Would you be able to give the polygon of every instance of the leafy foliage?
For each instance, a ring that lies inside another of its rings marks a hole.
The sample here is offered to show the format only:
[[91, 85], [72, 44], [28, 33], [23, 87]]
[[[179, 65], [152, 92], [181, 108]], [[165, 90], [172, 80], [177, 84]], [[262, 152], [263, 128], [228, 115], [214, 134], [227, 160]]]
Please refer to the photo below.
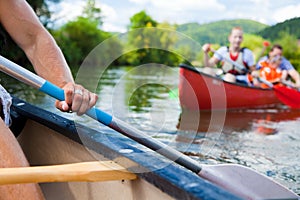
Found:
[[78, 69], [78, 68], [83, 61], [86, 56], [99, 44], [104, 40], [110, 36], [110, 34], [106, 32], [102, 31], [98, 29], [98, 21], [91, 21], [87, 18], [82, 17], [78, 17], [75, 21], [71, 21], [66, 24], [58, 30], [52, 32], [58, 44], [61, 48], [64, 53], [67, 61], [74, 70]]
[[142, 12], [137, 13], [130, 18], [130, 22], [129, 29], [143, 28], [146, 27], [156, 27], [158, 23], [149, 16], [145, 11], [140, 11]]
[[97, 22], [100, 27], [103, 23], [102, 19], [101, 10], [100, 8], [96, 7], [96, 3], [95, 0], [88, 0], [86, 6], [84, 7], [83, 14], [82, 16], [89, 19], [89, 20]]
[[[148, 63], [156, 63], [170, 65], [179, 64], [179, 60], [178, 56], [173, 53], [168, 51], [175, 42], [177, 37], [170, 37], [164, 30], [159, 28], [167, 28], [175, 30], [174, 27], [166, 23], [164, 24], [160, 24], [151, 18], [145, 11], [141, 11], [130, 18], [130, 23], [128, 37], [128, 41], [125, 45], [129, 47], [129, 49], [137, 49], [130, 52], [124, 56], [128, 64], [133, 65], [138, 65]], [[151, 48], [153, 47], [159, 47], [157, 48]]]
[[[65, 55], [67, 62], [68, 62], [73, 73], [76, 73], [80, 66], [84, 60], [92, 51], [95, 47], [99, 45], [108, 38], [111, 40], [106, 41], [105, 49], [101, 49], [101, 55], [96, 57], [97, 61], [93, 60], [93, 62], [104, 64], [108, 60], [112, 60], [111, 56], [118, 52], [122, 50], [122, 46], [120, 42], [109, 33], [101, 30], [99, 26], [101, 26], [103, 22], [102, 21], [101, 9], [96, 7], [95, 0], [88, 0], [86, 5], [83, 11], [82, 16], [77, 17], [77, 19], [69, 22], [59, 29], [53, 32], [54, 36]], [[116, 60], [114, 64], [120, 64]], [[91, 56], [93, 57], [89, 59], [94, 59], [95, 56]]]

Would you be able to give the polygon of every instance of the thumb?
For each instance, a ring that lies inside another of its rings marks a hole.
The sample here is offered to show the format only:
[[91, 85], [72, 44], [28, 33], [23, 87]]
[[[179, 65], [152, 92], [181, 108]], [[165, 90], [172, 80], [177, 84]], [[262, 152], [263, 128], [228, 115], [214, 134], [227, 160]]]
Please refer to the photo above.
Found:
[[70, 110], [70, 106], [64, 101], [56, 101], [56, 102], [55, 106], [60, 110], [64, 112], [68, 112]]

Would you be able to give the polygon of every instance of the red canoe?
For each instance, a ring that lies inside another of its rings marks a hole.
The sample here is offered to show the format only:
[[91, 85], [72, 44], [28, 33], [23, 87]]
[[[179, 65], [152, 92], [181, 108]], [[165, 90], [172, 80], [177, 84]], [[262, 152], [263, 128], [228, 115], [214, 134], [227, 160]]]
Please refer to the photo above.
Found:
[[194, 68], [184, 64], [180, 64], [180, 68], [179, 91], [179, 97], [182, 108], [192, 110], [209, 110], [232, 109], [259, 108], [273, 107], [280, 103], [273, 89], [264, 89], [255, 87], [251, 87], [244, 85], [236, 83], [232, 83], [226, 82], [219, 78], [208, 75], [198, 71]]

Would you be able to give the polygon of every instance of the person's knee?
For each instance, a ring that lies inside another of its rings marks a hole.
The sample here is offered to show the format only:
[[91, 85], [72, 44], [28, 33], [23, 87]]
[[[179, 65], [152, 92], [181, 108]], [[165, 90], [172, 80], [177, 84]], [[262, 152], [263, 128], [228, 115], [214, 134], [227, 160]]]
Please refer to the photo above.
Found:
[[231, 82], [236, 82], [236, 79], [235, 75], [228, 73], [226, 73], [223, 78], [224, 81]]
[[212, 68], [208, 67], [204, 67], [202, 70], [203, 73], [208, 74], [212, 76], [215, 76], [216, 74], [214, 70]]

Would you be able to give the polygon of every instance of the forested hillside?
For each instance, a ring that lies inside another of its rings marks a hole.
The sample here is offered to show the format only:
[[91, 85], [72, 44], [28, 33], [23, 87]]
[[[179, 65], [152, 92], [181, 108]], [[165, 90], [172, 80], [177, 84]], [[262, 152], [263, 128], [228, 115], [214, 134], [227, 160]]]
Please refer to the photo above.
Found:
[[299, 39], [300, 37], [300, 18], [292, 18], [294, 19], [287, 20], [281, 23], [279, 23], [273, 26], [268, 27], [256, 33], [264, 38], [271, 40], [275, 40], [278, 39], [283, 32], [287, 33], [290, 35], [292, 35]]
[[268, 25], [263, 24], [256, 21], [243, 19], [238, 19], [240, 20], [224, 20], [206, 24], [191, 23], [180, 25], [177, 27], [177, 31], [181, 32], [189, 36], [200, 43], [200, 44], [207, 43], [216, 43], [222, 45], [224, 45], [228, 43], [227, 37], [232, 27], [238, 26], [242, 27], [245, 33], [251, 33], [253, 34], [263, 30], [264, 29], [268, 27]]

